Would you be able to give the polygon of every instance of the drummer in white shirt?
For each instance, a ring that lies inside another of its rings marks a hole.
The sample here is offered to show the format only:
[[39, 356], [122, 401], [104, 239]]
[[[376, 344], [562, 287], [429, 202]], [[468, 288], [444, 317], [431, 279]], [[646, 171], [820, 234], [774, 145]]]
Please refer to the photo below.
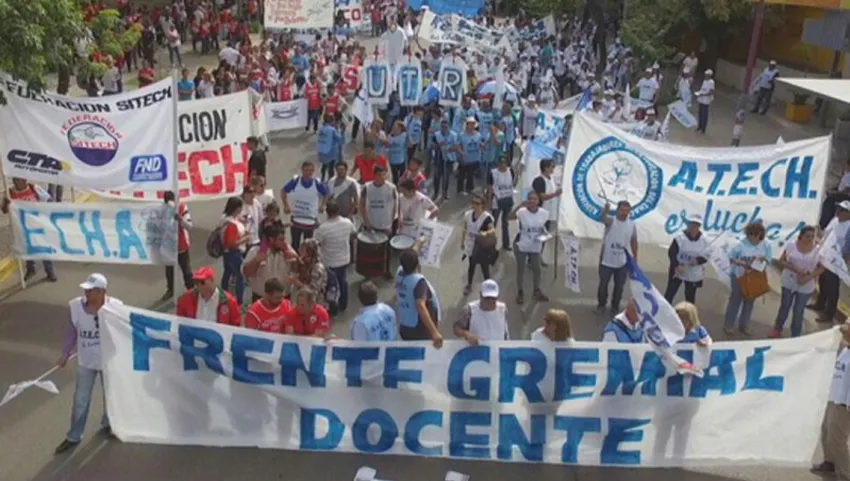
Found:
[[414, 240], [418, 237], [419, 225], [420, 221], [424, 218], [432, 219], [437, 217], [439, 213], [439, 208], [427, 195], [416, 189], [414, 182], [411, 178], [400, 183], [399, 188], [401, 195], [399, 199], [399, 223], [398, 234], [407, 236]]
[[284, 214], [292, 214], [291, 237], [291, 245], [297, 252], [302, 239], [311, 238], [317, 223], [318, 214], [323, 213], [326, 201], [329, 196], [330, 192], [327, 186], [319, 180], [314, 178], [315, 167], [312, 161], [304, 161], [301, 167], [301, 174], [292, 178], [281, 190], [281, 196], [284, 207]]
[[[374, 165], [374, 179], [363, 186], [361, 190], [359, 211], [362, 217], [364, 230], [383, 233], [389, 237], [395, 232], [399, 201], [396, 186], [386, 180], [387, 168], [382, 165]], [[386, 268], [385, 277], [392, 280], [394, 276], [389, 272], [389, 255], [386, 255]]]

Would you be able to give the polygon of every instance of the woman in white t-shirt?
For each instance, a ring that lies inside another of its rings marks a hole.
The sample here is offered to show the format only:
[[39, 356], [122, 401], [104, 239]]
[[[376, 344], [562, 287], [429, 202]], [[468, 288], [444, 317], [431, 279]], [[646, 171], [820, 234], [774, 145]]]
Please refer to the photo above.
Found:
[[797, 240], [792, 243], [788, 243], [780, 257], [779, 262], [783, 269], [781, 273], [781, 299], [773, 330], [769, 334], [770, 338], [780, 338], [789, 313], [792, 312], [791, 333], [792, 337], [799, 337], [802, 332], [804, 312], [808, 300], [815, 288], [815, 280], [824, 270], [819, 261], [819, 247], [815, 241], [815, 227], [807, 226], [800, 230]]
[[518, 232], [515, 242], [515, 255], [517, 266], [517, 301], [520, 305], [524, 303], [523, 280], [526, 264], [530, 264], [533, 280], [533, 294], [535, 299], [542, 302], [548, 302], [548, 297], [540, 290], [541, 268], [541, 254], [543, 246], [544, 236], [548, 233], [545, 227], [550, 215], [545, 209], [540, 208], [540, 197], [534, 190], [528, 193], [527, 200], [515, 208], [509, 216], [509, 220], [518, 220]]
[[559, 309], [549, 309], [544, 316], [544, 325], [531, 333], [531, 341], [558, 342], [565, 342], [570, 343], [574, 342], [569, 315], [565, 310]]

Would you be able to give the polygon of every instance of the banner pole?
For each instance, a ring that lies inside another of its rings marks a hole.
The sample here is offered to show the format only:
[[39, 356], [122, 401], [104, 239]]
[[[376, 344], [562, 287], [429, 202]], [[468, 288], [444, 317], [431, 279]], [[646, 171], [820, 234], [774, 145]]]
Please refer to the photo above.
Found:
[[[172, 160], [173, 190], [175, 202], [175, 216], [179, 212], [180, 198], [179, 177], [178, 173], [179, 167], [179, 143], [177, 137], [173, 136]], [[179, 117], [178, 98], [178, 70], [173, 68], [171, 72], [172, 88], [172, 104], [173, 126], [178, 126]], [[173, 269], [174, 275], [176, 278], [176, 272], [179, 267], [179, 236], [182, 225], [179, 219], [176, 226], [177, 230], [174, 240], [174, 251], [177, 255], [174, 260]], [[178, 298], [176, 289], [172, 289], [172, 300], [176, 303]]]
[[[21, 260], [16, 258], [15, 261], [17, 264], [19, 274], [19, 278], [21, 285], [22, 289], [27, 289], [27, 284], [25, 278], [25, 273], [23, 268], [24, 264]], [[9, 195], [8, 181], [6, 175], [2, 175], [3, 182], [3, 189], [4, 195]], [[10, 222], [11, 227], [13, 230], [13, 236], [14, 234], [15, 225], [14, 222]]]
[[558, 262], [559, 242], [559, 232], [556, 226], [554, 242], [554, 279], [557, 280], [558, 278], [558, 274], [559, 266]]

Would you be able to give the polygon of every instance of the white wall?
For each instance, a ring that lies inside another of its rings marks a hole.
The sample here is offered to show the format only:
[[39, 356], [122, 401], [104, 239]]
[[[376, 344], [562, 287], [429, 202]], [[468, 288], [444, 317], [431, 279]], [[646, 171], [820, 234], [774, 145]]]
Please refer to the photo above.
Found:
[[[741, 65], [721, 59], [719, 59], [716, 67], [715, 78], [718, 83], [740, 90], [743, 84], [746, 69], [745, 65]], [[827, 75], [811, 73], [806, 74], [802, 71], [786, 67], [780, 64], [778, 66], [781, 77], [790, 78], [804, 77], [815, 78], [827, 78]], [[773, 98], [774, 103], [777, 102], [789, 103], [794, 99], [789, 87], [781, 83], [777, 83], [774, 93]], [[768, 62], [758, 58], [753, 74], [753, 79], [767, 67]], [[845, 62], [845, 72], [850, 72], [850, 54]]]

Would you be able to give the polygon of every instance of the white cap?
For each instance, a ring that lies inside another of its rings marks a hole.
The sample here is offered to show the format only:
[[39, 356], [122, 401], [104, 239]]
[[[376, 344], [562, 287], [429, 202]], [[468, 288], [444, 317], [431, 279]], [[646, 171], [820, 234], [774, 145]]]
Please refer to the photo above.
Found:
[[480, 290], [480, 294], [482, 298], [499, 298], [499, 288], [498, 284], [495, 280], [489, 279], [482, 282]]
[[683, 74], [689, 74], [691, 73], [691, 69], [689, 68], [684, 68], [683, 70]]
[[837, 204], [837, 207], [842, 209], [850, 211], [850, 200], [844, 200]]
[[648, 108], [645, 113], [648, 115], [656, 115], [656, 113], [655, 109], [651, 108]]
[[713, 70], [711, 69], [706, 69], [705, 74], [708, 75], [713, 75]]
[[645, 71], [647, 73], [652, 73], [652, 68], [646, 68]]
[[652, 66], [653, 69], [660, 69], [660, 66], [658, 62], [656, 60]]
[[701, 215], [697, 214], [687, 215], [687, 222], [690, 223], [696, 223], [701, 225], [703, 224], [703, 220]]
[[108, 284], [107, 280], [105, 276], [99, 273], [92, 273], [84, 282], [80, 284], [80, 287], [85, 290], [96, 289], [107, 289]]
[[614, 95], [614, 91], [610, 89], [608, 89], [604, 91], [604, 95], [608, 96], [612, 96]]
[[769, 63], [769, 65], [772, 65], [774, 66], [778, 63], [774, 60], [771, 60]]
[[532, 94], [528, 96], [527, 100], [531, 102], [534, 102], [536, 99], [535, 95]]
[[471, 116], [465, 119], [465, 123], [476, 123], [477, 125], [477, 121], [475, 117]]

